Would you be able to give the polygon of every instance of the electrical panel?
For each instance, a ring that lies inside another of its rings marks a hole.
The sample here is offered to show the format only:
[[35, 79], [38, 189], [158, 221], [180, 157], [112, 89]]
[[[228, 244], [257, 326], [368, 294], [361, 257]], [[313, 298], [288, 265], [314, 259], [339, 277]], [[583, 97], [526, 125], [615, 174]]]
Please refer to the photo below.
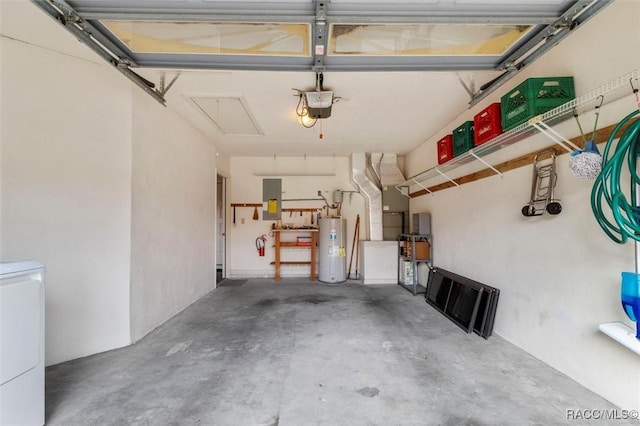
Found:
[[267, 202], [267, 210], [263, 210], [263, 220], [281, 220], [282, 186], [282, 179], [263, 179], [263, 202]]

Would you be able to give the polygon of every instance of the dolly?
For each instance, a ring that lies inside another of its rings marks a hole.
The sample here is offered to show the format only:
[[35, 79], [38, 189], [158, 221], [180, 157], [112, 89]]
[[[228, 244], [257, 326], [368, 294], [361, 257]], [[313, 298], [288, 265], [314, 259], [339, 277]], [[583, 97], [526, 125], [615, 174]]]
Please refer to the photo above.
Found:
[[[539, 152], [535, 155], [533, 165], [533, 174], [531, 192], [531, 197], [529, 203], [522, 208], [522, 214], [528, 217], [541, 215], [546, 211], [552, 215], [557, 215], [563, 210], [558, 200], [554, 198], [554, 189], [557, 181], [556, 162], [555, 162], [557, 153], [555, 149], [551, 148]], [[541, 161], [541, 157], [549, 153], [549, 158]]]

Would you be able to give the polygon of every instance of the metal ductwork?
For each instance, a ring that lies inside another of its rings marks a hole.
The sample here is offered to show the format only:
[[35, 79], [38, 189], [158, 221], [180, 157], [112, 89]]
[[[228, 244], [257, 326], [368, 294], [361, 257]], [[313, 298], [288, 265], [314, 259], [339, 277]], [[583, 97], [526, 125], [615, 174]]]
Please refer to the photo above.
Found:
[[406, 180], [402, 172], [398, 166], [398, 161], [397, 154], [392, 154], [378, 153], [376, 154], [371, 154], [372, 167], [376, 174], [382, 186], [394, 186], [405, 181]]
[[351, 158], [352, 168], [352, 180], [366, 199], [367, 209], [367, 219], [369, 231], [369, 239], [372, 241], [383, 241], [382, 209], [382, 193], [380, 188], [368, 177], [366, 172], [368, 167], [367, 155], [364, 153], [354, 153]]

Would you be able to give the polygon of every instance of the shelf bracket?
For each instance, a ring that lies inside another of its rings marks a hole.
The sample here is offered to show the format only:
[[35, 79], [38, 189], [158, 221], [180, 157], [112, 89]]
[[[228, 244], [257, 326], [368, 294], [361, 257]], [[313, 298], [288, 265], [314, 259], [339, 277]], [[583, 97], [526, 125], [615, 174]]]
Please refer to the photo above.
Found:
[[435, 171], [448, 180], [456, 186], [459, 187], [461, 186], [456, 182], [450, 178], [445, 174], [442, 172], [441, 172], [436, 166]]
[[100, 31], [90, 22], [81, 17], [76, 11], [64, 1], [58, 1], [50, 0], [46, 1], [41, 0], [32, 2], [55, 20], [106, 62], [110, 64], [117, 70], [161, 104], [166, 107], [166, 101], [162, 93], [157, 89], [155, 84], [133, 71], [132, 68], [136, 65], [131, 57], [115, 44], [100, 36]]
[[475, 96], [477, 96], [479, 92], [475, 90], [475, 82], [472, 75], [469, 80], [470, 80], [468, 85], [466, 82], [459, 76], [461, 75], [457, 75], [457, 78], [460, 83], [469, 95], [472, 102]]
[[432, 193], [432, 191], [430, 190], [415, 179], [412, 179], [413, 182], [420, 187], [429, 193]]
[[560, 134], [543, 122], [535, 119], [530, 120], [530, 124], [543, 134], [561, 146], [570, 153], [576, 150], [579, 151], [582, 149], [576, 145], [572, 142]]
[[[408, 185], [396, 185], [395, 188], [403, 195], [408, 198], [410, 198], [409, 192], [410, 194], [410, 189]], [[404, 187], [406, 190], [406, 194], [405, 191], [403, 189]]]
[[480, 157], [477, 155], [472, 151], [470, 151], [470, 154], [476, 159], [482, 163], [493, 171], [497, 174], [502, 178], [503, 176], [503, 174], [498, 170], [494, 167], [485, 161]]
[[169, 90], [181, 75], [181, 72], [178, 72], [167, 84], [166, 81], [166, 73], [162, 72], [160, 76], [160, 82], [158, 90], [161, 95], [164, 96]]

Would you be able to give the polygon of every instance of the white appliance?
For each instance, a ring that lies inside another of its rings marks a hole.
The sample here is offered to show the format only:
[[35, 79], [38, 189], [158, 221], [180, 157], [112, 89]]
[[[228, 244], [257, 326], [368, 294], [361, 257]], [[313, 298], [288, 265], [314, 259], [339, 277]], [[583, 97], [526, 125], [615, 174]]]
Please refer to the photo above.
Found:
[[44, 296], [45, 270], [41, 263], [34, 261], [16, 261], [14, 262], [0, 262], [0, 425], [35, 425], [40, 426], [44, 424], [44, 305]]
[[360, 273], [362, 277], [364, 285], [393, 284], [398, 284], [398, 241], [360, 241]]
[[338, 218], [321, 218], [318, 222], [319, 233], [318, 250], [319, 254], [318, 265], [319, 266], [318, 277], [319, 281], [330, 283], [338, 283], [346, 281], [347, 277], [346, 256], [346, 219]]

